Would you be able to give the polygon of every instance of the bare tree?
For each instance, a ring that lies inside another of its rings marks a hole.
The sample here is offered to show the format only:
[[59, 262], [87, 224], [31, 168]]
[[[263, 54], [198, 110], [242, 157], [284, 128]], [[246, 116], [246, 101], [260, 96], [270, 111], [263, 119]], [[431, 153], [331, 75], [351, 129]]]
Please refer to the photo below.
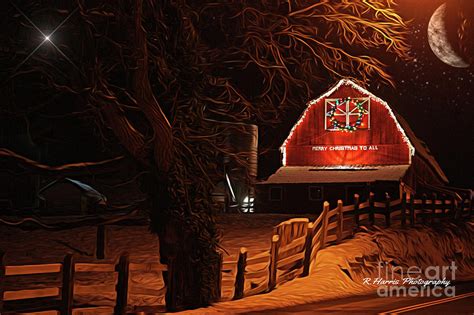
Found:
[[[178, 292], [178, 303], [184, 307], [196, 307], [208, 304], [217, 299], [218, 253], [218, 235], [212, 213], [213, 205], [210, 196], [214, 185], [222, 175], [218, 172], [220, 156], [225, 153], [225, 129], [237, 127], [215, 123], [221, 121], [254, 123], [265, 129], [280, 121], [289, 113], [297, 111], [317, 91], [322, 80], [346, 77], [365, 83], [371, 81], [393, 84], [384, 63], [394, 58], [408, 58], [408, 48], [405, 40], [406, 24], [393, 8], [394, 0], [328, 1], [257, 1], [243, 0], [187, 1], [183, 0], [163, 1], [142, 0], [96, 1], [79, 0], [67, 4], [50, 1], [25, 1], [17, 6], [33, 19], [63, 19], [75, 9], [77, 14], [61, 26], [55, 48], [32, 55], [27, 62], [17, 65], [28, 53], [18, 46], [23, 42], [10, 38], [4, 41], [15, 54], [7, 60], [11, 68], [2, 91], [3, 96], [13, 102], [4, 111], [15, 111], [16, 94], [28, 85], [37, 84], [41, 102], [23, 111], [24, 116], [51, 113], [48, 107], [66, 94], [83, 109], [62, 115], [84, 115], [97, 126], [99, 137], [120, 143], [122, 150], [116, 151], [135, 161], [149, 175], [142, 178], [141, 187], [149, 196], [150, 204], [151, 230], [159, 235], [161, 260], [165, 263], [174, 262]], [[13, 12], [6, 20], [13, 32], [36, 32], [23, 16]], [[0, 156], [18, 157], [14, 152], [0, 149]], [[23, 163], [34, 165], [34, 161], [17, 158]], [[232, 154], [235, 160], [241, 163], [239, 154]]]

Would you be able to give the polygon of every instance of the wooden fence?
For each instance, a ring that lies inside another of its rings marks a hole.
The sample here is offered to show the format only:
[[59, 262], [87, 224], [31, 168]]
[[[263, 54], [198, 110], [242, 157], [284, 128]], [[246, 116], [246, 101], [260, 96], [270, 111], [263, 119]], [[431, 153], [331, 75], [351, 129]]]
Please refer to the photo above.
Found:
[[246, 247], [241, 247], [237, 261], [224, 261], [221, 269], [222, 275], [222, 299], [237, 299], [273, 290], [278, 285], [296, 278], [309, 275], [311, 266], [316, 259], [318, 251], [330, 244], [334, 244], [352, 236], [359, 226], [366, 225], [382, 224], [388, 227], [396, 224], [402, 226], [409, 225], [413, 226], [418, 223], [431, 223], [438, 220], [449, 219], [459, 219], [472, 216], [472, 200], [466, 199], [459, 202], [454, 199], [438, 198], [434, 195], [430, 198], [425, 194], [419, 199], [403, 194], [401, 199], [392, 200], [388, 194], [383, 202], [375, 201], [374, 194], [371, 192], [367, 201], [361, 203], [358, 194], [354, 195], [353, 204], [345, 206], [340, 199], [335, 208], [331, 210], [329, 203], [325, 202], [321, 213], [315, 221], [311, 222], [305, 218], [296, 218], [283, 222], [276, 226], [270, 243], [270, 248], [253, 256], [249, 256]]
[[[281, 223], [274, 228], [269, 248], [250, 257], [245, 247], [240, 248], [237, 261], [223, 261], [221, 268], [221, 287], [222, 299], [237, 299], [273, 290], [276, 286], [296, 278], [309, 275], [311, 266], [316, 259], [318, 251], [328, 245], [352, 236], [359, 226], [364, 225], [383, 224], [388, 227], [395, 224], [412, 226], [418, 223], [430, 223], [437, 220], [448, 219], [459, 219], [472, 216], [472, 200], [439, 199], [435, 196], [423, 195], [420, 199], [404, 194], [401, 199], [391, 200], [388, 194], [383, 202], [375, 201], [372, 192], [367, 201], [361, 203], [358, 195], [354, 196], [353, 204], [345, 205], [339, 200], [335, 209], [330, 209], [329, 203], [325, 202], [321, 213], [313, 223], [308, 218], [294, 218]], [[56, 310], [63, 314], [71, 314], [73, 308], [78, 307], [74, 303], [74, 294], [92, 294], [109, 290], [103, 285], [94, 285], [82, 286], [75, 283], [75, 274], [79, 272], [107, 272], [116, 274], [115, 297], [115, 307], [105, 311], [117, 314], [124, 314], [128, 308], [128, 294], [163, 296], [168, 293], [168, 304], [173, 304], [174, 299], [172, 263], [169, 267], [167, 286], [170, 292], [166, 292], [166, 287], [156, 290], [145, 289], [140, 287], [129, 287], [129, 271], [151, 270], [156, 271], [166, 271], [167, 267], [160, 264], [138, 264], [130, 263], [127, 253], [122, 255], [117, 264], [93, 263], [75, 263], [72, 255], [67, 255], [62, 263], [34, 265], [8, 266], [4, 265], [4, 254], [0, 252], [0, 314], [17, 313], [19, 309], [31, 311]], [[47, 273], [62, 273], [62, 284], [54, 287], [36, 289], [10, 290], [4, 286], [6, 278], [12, 276], [22, 276]], [[97, 223], [96, 257], [102, 260], [105, 256], [106, 224], [111, 224], [110, 220]], [[104, 311], [104, 307], [86, 308], [96, 313]], [[44, 299], [39, 303], [32, 300], [38, 298]], [[167, 309], [173, 309], [174, 305], [167, 305]], [[121, 219], [114, 217], [114, 222]]]
[[[129, 275], [131, 271], [167, 271], [166, 266], [158, 263], [130, 263], [128, 253], [122, 254], [116, 264], [94, 263], [76, 263], [72, 255], [66, 255], [62, 263], [27, 265], [4, 265], [4, 254], [0, 252], [0, 314], [16, 314], [20, 312], [35, 312], [51, 310], [55, 310], [62, 314], [72, 314], [72, 310], [77, 307], [74, 303], [74, 294], [93, 294], [111, 291], [110, 286], [102, 284], [94, 285], [81, 285], [75, 284], [75, 277], [77, 273], [90, 272], [115, 273], [115, 307], [79, 307], [84, 311], [99, 313], [104, 312], [118, 314], [127, 314], [129, 294], [165, 296], [166, 287], [156, 290], [144, 289], [140, 287], [129, 286]], [[61, 284], [57, 286], [33, 289], [9, 290], [5, 285], [7, 278], [12, 277], [50, 274], [61, 273], [62, 277]]]

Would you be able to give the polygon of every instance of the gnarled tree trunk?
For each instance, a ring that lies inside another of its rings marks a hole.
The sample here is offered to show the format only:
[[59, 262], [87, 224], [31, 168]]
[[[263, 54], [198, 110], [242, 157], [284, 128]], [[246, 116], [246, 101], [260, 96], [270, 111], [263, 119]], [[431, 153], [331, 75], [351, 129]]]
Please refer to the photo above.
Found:
[[165, 278], [171, 279], [167, 289], [166, 300], [168, 309], [173, 311], [182, 309], [195, 308], [206, 305], [219, 298], [216, 294], [221, 291], [216, 288], [219, 270], [218, 261], [218, 255], [210, 240], [203, 238], [203, 231], [216, 228], [208, 225], [213, 224], [213, 220], [207, 219], [197, 221], [191, 216], [205, 216], [210, 214], [202, 213], [194, 213], [193, 204], [194, 198], [186, 193], [176, 193], [188, 190], [183, 179], [178, 177], [175, 170], [179, 157], [175, 153], [173, 142], [172, 128], [152, 91], [149, 80], [148, 65], [148, 52], [146, 35], [142, 23], [142, 0], [137, 0], [135, 10], [135, 35], [137, 51], [137, 63], [134, 78], [134, 90], [137, 104], [148, 120], [153, 130], [154, 134], [151, 144], [153, 152], [148, 168], [156, 169], [143, 187], [151, 199], [151, 230], [158, 234], [160, 245], [160, 261], [168, 265], [171, 272]]

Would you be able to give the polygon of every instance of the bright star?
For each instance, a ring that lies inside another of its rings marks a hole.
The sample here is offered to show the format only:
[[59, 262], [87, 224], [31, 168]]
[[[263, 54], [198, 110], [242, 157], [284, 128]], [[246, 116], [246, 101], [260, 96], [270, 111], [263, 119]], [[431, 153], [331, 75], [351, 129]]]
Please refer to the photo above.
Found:
[[73, 63], [71, 59], [64, 54], [51, 40], [51, 36], [80, 8], [77, 7], [72, 11], [69, 14], [65, 19], [64, 18], [49, 35], [44, 34], [33, 22], [21, 9], [12, 2], [11, 3], [22, 16], [42, 35], [44, 39], [16, 68], [15, 69], [14, 73], [46, 42], [49, 42], [72, 66], [78, 70], [80, 74], [84, 76], [81, 70]]

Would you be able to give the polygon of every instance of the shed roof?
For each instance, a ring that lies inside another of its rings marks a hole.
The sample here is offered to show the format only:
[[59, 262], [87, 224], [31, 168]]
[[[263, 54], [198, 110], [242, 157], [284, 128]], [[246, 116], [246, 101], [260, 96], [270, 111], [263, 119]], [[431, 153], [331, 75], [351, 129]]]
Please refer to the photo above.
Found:
[[390, 166], [367, 167], [355, 168], [343, 168], [342, 166], [337, 168], [319, 167], [291, 166], [283, 166], [278, 169], [275, 174], [271, 175], [266, 181], [259, 182], [258, 184], [280, 184], [303, 183], [346, 183], [384, 181], [399, 181], [404, 175], [409, 167], [409, 165], [392, 165]]
[[96, 202], [106, 202], [107, 198], [102, 194], [90, 186], [82, 182], [68, 178], [64, 178], [57, 180], [55, 180], [48, 184], [44, 187], [39, 190], [38, 195], [39, 198], [45, 200], [45, 192], [54, 186], [61, 183], [66, 183], [72, 185], [78, 189], [88, 198]]

